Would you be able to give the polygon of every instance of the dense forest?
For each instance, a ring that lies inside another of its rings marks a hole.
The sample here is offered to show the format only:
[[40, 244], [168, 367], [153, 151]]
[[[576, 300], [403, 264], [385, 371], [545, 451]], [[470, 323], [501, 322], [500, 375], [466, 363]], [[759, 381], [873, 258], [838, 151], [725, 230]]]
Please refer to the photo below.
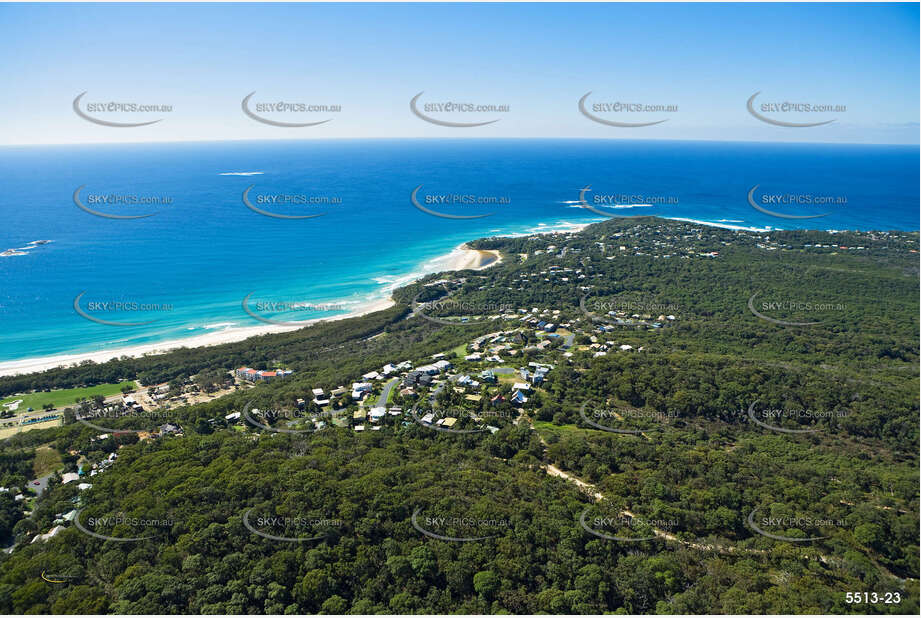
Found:
[[[184, 435], [140, 440], [136, 431], [154, 428], [130, 417], [109, 421], [128, 431], [101, 437], [69, 408], [64, 426], [21, 433], [0, 443], [0, 482], [26, 488], [38, 446], [50, 446], [61, 455], [64, 471], [74, 471], [79, 457], [95, 463], [118, 457], [83, 490], [55, 475], [27, 515], [9, 494], [0, 494], [0, 535], [15, 547], [0, 555], [0, 609], [7, 613], [884, 613], [913, 614], [919, 611], [919, 368], [918, 233], [740, 232], [649, 218], [598, 223], [578, 233], [482, 239], [470, 246], [501, 251], [503, 262], [486, 270], [433, 274], [394, 293], [395, 307], [366, 316], [220, 346], [0, 378], [0, 395], [137, 380], [147, 386], [240, 367], [290, 367], [293, 377], [167, 411]], [[553, 368], [523, 403], [513, 406], [511, 380], [500, 381], [480, 399], [451, 388], [421, 390], [433, 406], [490, 416], [494, 431], [460, 434], [434, 431], [408, 416], [385, 420], [379, 431], [357, 432], [349, 424], [292, 434], [221, 420], [250, 407], [291, 410], [316, 387], [330, 391], [384, 365], [409, 360], [418, 366], [445, 352], [459, 373], [477, 374], [485, 365], [462, 358], [475, 339], [500, 330], [513, 335], [520, 354], [504, 362], [518, 369], [532, 363]], [[570, 341], [522, 326], [533, 309], [554, 314]], [[846, 592], [898, 593], [898, 602], [847, 603]], [[61, 524], [55, 537], [31, 542]]]

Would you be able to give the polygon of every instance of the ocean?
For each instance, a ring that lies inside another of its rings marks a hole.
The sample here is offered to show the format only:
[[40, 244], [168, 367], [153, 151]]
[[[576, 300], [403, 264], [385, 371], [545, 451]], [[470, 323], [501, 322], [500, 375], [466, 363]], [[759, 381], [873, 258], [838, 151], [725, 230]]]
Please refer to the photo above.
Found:
[[406, 139], [1, 147], [2, 186], [0, 256], [0, 362], [62, 354], [87, 353], [184, 338], [211, 332], [339, 315], [388, 296], [391, 290], [443, 265], [443, 257], [462, 243], [479, 237], [561, 229], [614, 216], [649, 214], [742, 229], [919, 230], [919, 148], [910, 146], [537, 139], [525, 140], [412, 140]]

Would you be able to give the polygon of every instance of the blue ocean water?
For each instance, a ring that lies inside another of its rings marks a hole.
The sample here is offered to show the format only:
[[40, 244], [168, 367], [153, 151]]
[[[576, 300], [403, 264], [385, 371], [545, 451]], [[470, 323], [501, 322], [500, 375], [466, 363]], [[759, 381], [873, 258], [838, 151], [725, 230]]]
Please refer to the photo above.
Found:
[[[468, 239], [599, 221], [604, 217], [579, 205], [580, 195], [596, 209], [611, 204], [630, 207], [605, 210], [613, 215], [651, 214], [747, 228], [919, 230], [919, 147], [889, 146], [539, 139], [535, 140], [361, 140], [20, 147], [1, 147], [0, 250], [22, 248], [21, 254], [0, 258], [0, 361], [112, 349], [203, 334], [221, 329], [264, 325], [243, 310], [242, 301], [249, 294], [251, 311], [268, 319], [290, 321], [332, 316], [352, 309], [438, 266], [437, 259]], [[754, 209], [747, 198], [755, 186], [757, 195], [831, 196], [824, 205], [757, 201], [776, 213], [829, 215], [812, 219], [778, 218]], [[97, 198], [106, 195], [161, 199], [155, 204], [105, 204]], [[89, 214], [73, 202], [77, 188], [82, 205], [107, 215], [153, 214], [139, 219], [110, 219]], [[241, 197], [250, 185], [249, 204], [274, 215], [325, 214], [305, 219], [274, 218], [249, 209]], [[441, 218], [414, 207], [409, 195], [419, 186], [417, 202], [428, 210], [456, 216], [491, 215], [472, 219]], [[92, 318], [134, 326], [104, 324], [82, 317], [73, 307], [78, 296], [77, 307]], [[271, 196], [291, 200], [285, 205], [271, 202]], [[36, 239], [53, 242], [28, 248]], [[297, 203], [307, 197], [326, 203]]]

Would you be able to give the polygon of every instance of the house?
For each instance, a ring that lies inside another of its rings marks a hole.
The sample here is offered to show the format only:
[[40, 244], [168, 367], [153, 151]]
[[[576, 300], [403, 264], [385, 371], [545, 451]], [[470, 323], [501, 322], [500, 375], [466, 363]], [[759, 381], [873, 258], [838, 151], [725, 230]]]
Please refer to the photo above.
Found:
[[353, 383], [351, 396], [353, 400], [360, 400], [370, 393], [372, 387], [370, 383], [357, 383]]
[[225, 420], [230, 421], [235, 421], [239, 420], [241, 416], [241, 412], [235, 412], [224, 416]]
[[442, 420], [437, 424], [441, 424], [443, 427], [447, 427], [449, 428], [453, 427], [456, 423], [458, 419], [453, 417], [448, 417]]
[[366, 418], [366, 413], [365, 411], [360, 409], [354, 412], [353, 413], [353, 420], [365, 420]]
[[354, 427], [354, 431], [359, 432], [361, 432], [365, 430], [365, 426], [363, 425], [357, 425]]
[[622, 351], [632, 350], [633, 348], [633, 346], [632, 345], [624, 344], [619, 346], [619, 349]]
[[433, 364], [438, 370], [439, 372], [444, 371], [451, 368], [453, 365], [449, 362], [445, 360], [440, 360]]
[[526, 383], [514, 383], [513, 390], [527, 392], [531, 390], [530, 384]]
[[412, 387], [406, 387], [399, 391], [400, 395], [405, 398], [415, 398], [417, 395], [415, 391]]
[[362, 378], [365, 380], [377, 380], [382, 378], [381, 374], [376, 371], [373, 371], [363, 375]]
[[160, 431], [161, 435], [180, 435], [183, 433], [181, 427], [177, 425], [171, 423], [167, 423], [160, 427]]
[[82, 491], [87, 489], [92, 488], [93, 485], [89, 483], [79, 483], [77, 486], [78, 490]]
[[379, 422], [386, 414], [386, 408], [381, 406], [379, 407], [375, 407], [371, 408], [370, 413], [370, 417], [372, 421]]
[[72, 472], [69, 472], [62, 474], [62, 484], [66, 484], [73, 481], [79, 480], [79, 474]]
[[495, 373], [491, 370], [483, 370], [478, 376], [485, 382], [491, 383], [495, 383], [497, 380]]
[[272, 371], [256, 370], [246, 367], [241, 367], [234, 371], [235, 376], [241, 379], [253, 382], [268, 382], [277, 379], [283, 379], [294, 373], [290, 370], [283, 370], [281, 369]]
[[426, 424], [431, 424], [434, 419], [434, 414], [432, 413], [426, 413], [421, 419], [422, 422]]
[[465, 361], [481, 361], [483, 356], [479, 353], [474, 353], [468, 355], [464, 357]]
[[311, 391], [315, 399], [323, 396], [325, 391], [321, 388], [315, 388]]
[[498, 394], [489, 400], [492, 405], [500, 404], [505, 402], [505, 398], [501, 394]]
[[519, 405], [526, 403], [528, 399], [521, 390], [516, 390], [513, 394], [510, 401], [514, 404]]
[[397, 416], [402, 415], [403, 411], [402, 407], [398, 406], [393, 406], [389, 408], [388, 413], [393, 416]]
[[[421, 368], [410, 372], [404, 378], [403, 383], [405, 387], [411, 387], [417, 385], [427, 386], [431, 384], [432, 380], [431, 375]], [[430, 366], [435, 373], [437, 373], [437, 369], [432, 366]]]
[[36, 535], [31, 542], [32, 543], [39, 541], [44, 542], [54, 537], [62, 531], [64, 530], [64, 527], [60, 525], [55, 525], [48, 533]]

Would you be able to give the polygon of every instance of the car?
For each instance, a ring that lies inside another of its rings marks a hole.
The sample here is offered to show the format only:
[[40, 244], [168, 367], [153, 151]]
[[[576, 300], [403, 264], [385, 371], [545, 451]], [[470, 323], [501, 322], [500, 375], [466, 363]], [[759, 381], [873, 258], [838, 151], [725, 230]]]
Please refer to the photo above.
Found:
[[39, 485], [41, 484], [39, 480], [36, 480], [31, 483], [34, 485]]

